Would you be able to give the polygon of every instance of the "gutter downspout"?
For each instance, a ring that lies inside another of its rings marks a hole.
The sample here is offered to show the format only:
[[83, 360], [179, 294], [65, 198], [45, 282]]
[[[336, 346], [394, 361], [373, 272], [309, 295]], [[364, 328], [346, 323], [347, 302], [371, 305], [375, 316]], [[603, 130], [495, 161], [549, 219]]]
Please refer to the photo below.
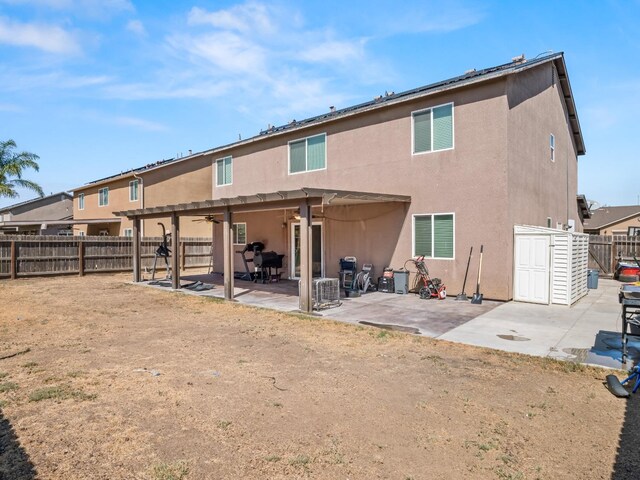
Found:
[[[140, 189], [139, 187], [140, 197], [140, 209], [144, 209], [144, 185], [142, 177], [139, 176], [134, 173], [133, 172], [133, 177], [139, 181]], [[143, 218], [140, 223], [140, 236], [144, 238], [144, 229], [145, 221]]]

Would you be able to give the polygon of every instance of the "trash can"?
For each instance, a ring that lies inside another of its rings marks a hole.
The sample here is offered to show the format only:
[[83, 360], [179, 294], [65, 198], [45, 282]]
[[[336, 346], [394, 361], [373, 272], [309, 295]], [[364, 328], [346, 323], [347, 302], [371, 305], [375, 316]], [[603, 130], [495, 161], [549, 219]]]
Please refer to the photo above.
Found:
[[394, 285], [396, 294], [407, 294], [409, 290], [409, 272], [406, 270], [396, 270], [392, 273], [394, 273]]
[[588, 271], [587, 284], [587, 288], [590, 289], [597, 289], [598, 287], [599, 270], [595, 269], [589, 269]]

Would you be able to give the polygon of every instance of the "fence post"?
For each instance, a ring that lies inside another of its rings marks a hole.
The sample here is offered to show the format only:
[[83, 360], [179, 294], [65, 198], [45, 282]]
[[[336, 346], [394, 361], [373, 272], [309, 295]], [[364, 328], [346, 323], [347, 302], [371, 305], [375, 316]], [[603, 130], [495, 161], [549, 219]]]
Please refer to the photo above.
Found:
[[615, 267], [617, 260], [616, 261], [617, 253], [616, 237], [613, 234], [611, 237], [611, 263], [610, 268], [611, 266], [611, 272], [615, 273]]
[[186, 254], [185, 256], [186, 250], [186, 242], [182, 239], [180, 239], [180, 244], [181, 256], [180, 261], [181, 259], [181, 269], [184, 270], [186, 265]]
[[79, 239], [78, 244], [78, 248], [79, 270], [79, 276], [84, 276], [84, 256], [85, 252], [84, 241]]
[[16, 241], [12, 240], [10, 245], [11, 255], [11, 263], [10, 267], [11, 279], [16, 279], [17, 277], [17, 254]]

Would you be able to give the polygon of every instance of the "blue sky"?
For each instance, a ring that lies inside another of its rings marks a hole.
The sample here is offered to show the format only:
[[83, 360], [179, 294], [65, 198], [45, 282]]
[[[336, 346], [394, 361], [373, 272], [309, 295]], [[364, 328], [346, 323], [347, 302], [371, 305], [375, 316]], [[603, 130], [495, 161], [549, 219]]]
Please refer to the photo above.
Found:
[[[366, 101], [387, 90], [398, 92], [461, 74], [466, 70], [502, 64], [523, 52], [529, 59], [546, 51], [564, 52], [587, 150], [579, 162], [579, 192], [603, 205], [637, 205], [640, 198], [640, 164], [635, 143], [640, 134], [637, 120], [640, 103], [640, 0], [600, 1], [374, 1], [251, 1], [17, 0], [0, 0], [0, 139], [14, 138], [19, 148], [39, 154], [41, 170], [24, 175], [42, 185], [46, 193], [71, 189], [87, 182], [193, 150], [197, 152], [255, 135], [269, 124], [276, 125], [326, 112], [331, 104], [339, 108]], [[30, 192], [21, 192], [20, 200], [0, 199], [0, 207], [33, 197]]]

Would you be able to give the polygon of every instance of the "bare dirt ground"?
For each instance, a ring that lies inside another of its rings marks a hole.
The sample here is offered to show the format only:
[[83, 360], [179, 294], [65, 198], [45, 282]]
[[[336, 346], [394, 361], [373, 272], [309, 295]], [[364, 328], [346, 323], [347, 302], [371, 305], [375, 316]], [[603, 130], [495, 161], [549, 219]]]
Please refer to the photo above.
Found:
[[126, 284], [130, 275], [44, 278], [0, 282], [0, 479], [270, 479], [293, 478], [336, 479], [591, 479], [622, 478], [625, 466], [617, 457], [627, 403], [611, 395], [602, 384], [607, 371], [431, 340], [416, 336], [257, 309]]

